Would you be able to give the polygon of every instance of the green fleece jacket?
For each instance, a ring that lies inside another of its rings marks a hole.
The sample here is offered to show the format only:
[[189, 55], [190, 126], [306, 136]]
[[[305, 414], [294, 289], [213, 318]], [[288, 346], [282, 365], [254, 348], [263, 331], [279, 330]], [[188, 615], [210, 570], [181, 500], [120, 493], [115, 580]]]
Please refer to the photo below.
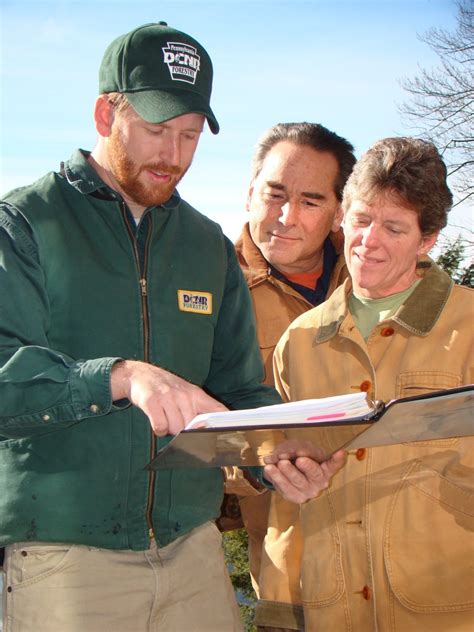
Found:
[[248, 408], [280, 402], [276, 392], [262, 385], [262, 370], [249, 295], [232, 246], [218, 225], [194, 210], [175, 193], [165, 205], [147, 209], [137, 228], [122, 198], [103, 183], [87, 161], [87, 152], [76, 151], [59, 173], [51, 173], [30, 186], [10, 192], [0, 206], [0, 510], [0, 545], [26, 540], [68, 542], [115, 549], [146, 549], [152, 529], [160, 546], [218, 515], [222, 496], [222, 475], [218, 469], [149, 472], [144, 468], [165, 441], [154, 438], [147, 417], [127, 401], [111, 402], [110, 369], [118, 358], [144, 360], [160, 366], [200, 386], [231, 408]]

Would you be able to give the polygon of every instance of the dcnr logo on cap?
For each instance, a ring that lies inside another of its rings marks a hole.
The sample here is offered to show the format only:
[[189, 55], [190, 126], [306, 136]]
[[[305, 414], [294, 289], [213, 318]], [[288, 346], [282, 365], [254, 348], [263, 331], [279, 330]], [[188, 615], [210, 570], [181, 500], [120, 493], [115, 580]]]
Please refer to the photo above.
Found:
[[184, 81], [188, 83], [195, 84], [197, 74], [200, 69], [200, 57], [197, 53], [197, 49], [185, 44], [177, 42], [167, 42], [167, 47], [162, 48], [164, 57], [164, 61], [168, 66], [172, 80]]

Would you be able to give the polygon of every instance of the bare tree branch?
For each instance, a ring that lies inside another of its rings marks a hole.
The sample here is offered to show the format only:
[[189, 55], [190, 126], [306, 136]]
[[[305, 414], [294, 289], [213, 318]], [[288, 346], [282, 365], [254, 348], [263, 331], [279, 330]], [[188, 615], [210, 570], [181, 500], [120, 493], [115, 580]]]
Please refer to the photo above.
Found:
[[439, 65], [432, 69], [421, 68], [418, 77], [402, 79], [401, 84], [411, 97], [398, 108], [406, 124], [415, 130], [418, 136], [429, 139], [438, 146], [447, 164], [449, 173], [452, 178], [452, 188], [459, 195], [455, 205], [474, 199], [474, 4], [473, 0], [457, 0], [457, 26], [454, 32], [433, 28], [420, 37], [439, 57]]

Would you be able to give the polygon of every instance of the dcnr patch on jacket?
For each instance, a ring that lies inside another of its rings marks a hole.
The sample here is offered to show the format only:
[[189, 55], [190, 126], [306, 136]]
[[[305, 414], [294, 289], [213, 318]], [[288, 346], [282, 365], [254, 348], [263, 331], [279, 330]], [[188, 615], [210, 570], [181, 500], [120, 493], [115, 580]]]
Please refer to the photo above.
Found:
[[180, 311], [197, 313], [210, 315], [212, 312], [212, 294], [207, 292], [200, 292], [196, 291], [179, 289], [177, 292], [178, 296], [178, 303]]

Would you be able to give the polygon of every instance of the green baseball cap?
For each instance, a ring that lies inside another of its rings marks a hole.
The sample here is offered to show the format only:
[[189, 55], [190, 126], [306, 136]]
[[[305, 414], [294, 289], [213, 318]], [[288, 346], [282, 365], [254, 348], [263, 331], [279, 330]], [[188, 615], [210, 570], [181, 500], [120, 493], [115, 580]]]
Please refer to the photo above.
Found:
[[213, 72], [211, 59], [205, 49], [194, 39], [181, 31], [171, 28], [164, 22], [146, 24], [116, 38], [108, 47], [104, 55], [99, 72], [99, 94], [114, 92], [124, 93], [132, 106], [143, 119], [151, 123], [161, 123], [181, 115], [192, 112], [203, 114], [207, 118], [210, 129], [216, 135], [219, 130], [219, 125], [210, 106]]

